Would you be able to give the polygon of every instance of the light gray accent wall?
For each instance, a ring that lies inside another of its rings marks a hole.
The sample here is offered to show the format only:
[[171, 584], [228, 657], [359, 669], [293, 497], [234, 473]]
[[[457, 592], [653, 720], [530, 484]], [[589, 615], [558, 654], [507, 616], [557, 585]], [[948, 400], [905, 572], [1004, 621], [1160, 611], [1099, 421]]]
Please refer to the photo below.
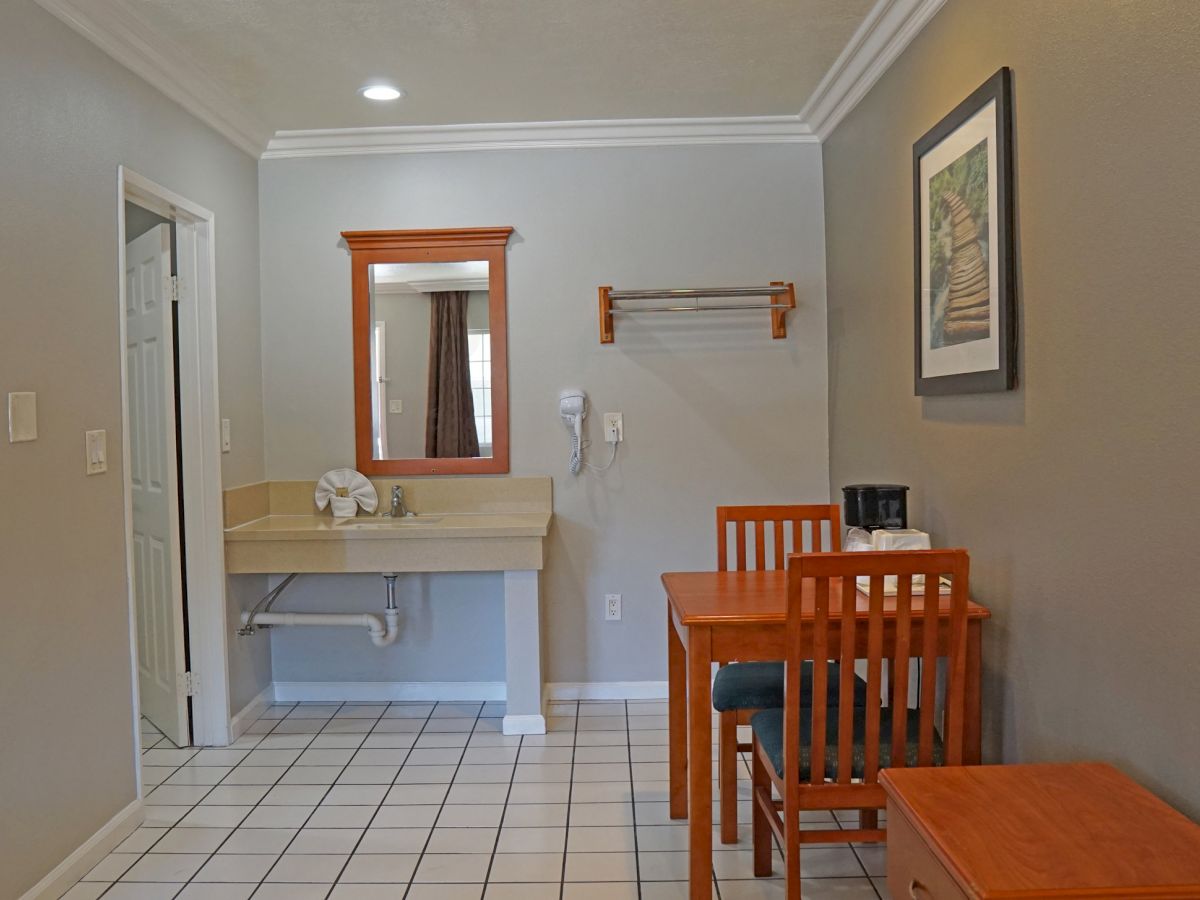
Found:
[[[19, 897], [135, 798], [130, 631], [124, 545], [118, 287], [118, 165], [124, 164], [215, 212], [222, 411], [234, 421], [235, 450], [222, 459], [229, 484], [263, 477], [258, 300], [257, 164], [29, 0], [8, 0], [0, 5], [0, 252], [0, 395], [24, 389], [38, 392], [39, 440], [15, 445], [0, 437], [0, 714], [4, 720], [0, 745], [0, 897]], [[106, 429], [110, 471], [92, 478], [84, 475], [83, 432]]]
[[[984, 629], [986, 760], [1013, 762], [1089, 759], [1110, 760], [1193, 817], [1200, 816], [1200, 721], [1195, 698], [1200, 695], [1200, 604], [1196, 600], [1197, 447], [1200, 443], [1200, 308], [1195, 301], [1200, 277], [1200, 180], [1196, 175], [1197, 118], [1185, 112], [1200, 94], [1200, 5], [1182, 0], [950, 0], [824, 146], [830, 313], [832, 489], [860, 480], [910, 483], [910, 524], [931, 532], [935, 546], [964, 546], [972, 553], [972, 593], [995, 613]], [[994, 71], [1005, 64], [1014, 70], [1020, 386], [1014, 393], [924, 398], [913, 397], [912, 144]]]
[[[373, 647], [364, 629], [275, 628], [269, 630], [276, 682], [310, 681], [495, 682], [504, 680], [504, 618], [502, 574], [496, 573], [456, 573], [436, 575], [410, 574], [397, 578], [397, 604], [401, 612], [398, 642], [386, 648]], [[385, 581], [381, 575], [366, 574], [341, 576], [303, 575], [290, 586], [275, 608], [301, 612], [342, 611], [381, 612], [385, 603]], [[263, 635], [248, 640], [266, 640]]]
[[[549, 681], [665, 680], [664, 597], [658, 577], [663, 571], [714, 567], [714, 507], [721, 503], [828, 500], [827, 379], [822, 191], [819, 147], [795, 145], [462, 153], [265, 161], [260, 168], [267, 462], [270, 479], [311, 479], [354, 460], [349, 256], [338, 235], [341, 230], [514, 225], [507, 261], [513, 475], [553, 474], [556, 513], [542, 582]], [[767, 312], [621, 318], [615, 345], [599, 345], [596, 290], [600, 284], [631, 288], [757, 284], [776, 279], [796, 281], [799, 309], [789, 316], [789, 339], [771, 340]], [[409, 673], [360, 639], [292, 649], [276, 634], [276, 678], [337, 679], [353, 653], [382, 681]], [[604, 474], [567, 475], [568, 434], [558, 414], [558, 394], [568, 386], [588, 390], [592, 410], [586, 423], [592, 464], [607, 461], [600, 414], [623, 411], [626, 437], [615, 466]], [[499, 660], [500, 630], [466, 642], [474, 627], [468, 615], [434, 604], [427, 637], [432, 653]], [[348, 580], [330, 576], [322, 588], [330, 609], [377, 608], [383, 601], [374, 588], [349, 596]], [[624, 594], [624, 621], [603, 622], [603, 593]], [[500, 581], [480, 583], [478, 595], [500, 615]]]

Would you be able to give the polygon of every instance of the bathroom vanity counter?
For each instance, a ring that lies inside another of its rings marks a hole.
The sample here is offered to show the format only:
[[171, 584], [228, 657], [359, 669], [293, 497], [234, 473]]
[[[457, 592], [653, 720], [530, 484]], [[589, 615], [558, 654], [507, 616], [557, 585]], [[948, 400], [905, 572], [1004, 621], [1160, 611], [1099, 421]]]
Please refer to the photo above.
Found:
[[[224, 492], [225, 556], [227, 574], [286, 574], [503, 572], [504, 584], [506, 679], [506, 713], [503, 726], [504, 734], [544, 733], [539, 571], [544, 567], [544, 544], [552, 518], [552, 483], [549, 477], [500, 478], [372, 479], [381, 500], [390, 497], [392, 486], [398, 484], [414, 517], [387, 518], [376, 515], [336, 520], [329, 511], [316, 511], [313, 498], [316, 481], [262, 482]], [[286, 598], [275, 611], [286, 612]]]
[[551, 516], [547, 513], [480, 514], [460, 513], [441, 515], [436, 514], [394, 519], [380, 516], [363, 516], [346, 519], [334, 519], [328, 515], [271, 515], [226, 529], [226, 541], [296, 540], [415, 539], [478, 537], [546, 537]]
[[429, 514], [408, 518], [361, 517], [350, 519], [335, 519], [327, 513], [302, 515], [272, 514], [225, 529], [226, 571], [231, 574], [264, 573], [291, 573], [500, 571], [543, 568], [543, 540], [548, 533], [551, 512]]
[[372, 479], [381, 499], [389, 497], [392, 485], [400, 485], [414, 517], [394, 519], [376, 515], [336, 520], [329, 511], [317, 511], [313, 501], [314, 481], [263, 482], [225, 492], [225, 535], [226, 567], [228, 574], [346, 573], [351, 572], [442, 572], [540, 570], [543, 566], [543, 543], [550, 527], [552, 499], [550, 477], [481, 479]]

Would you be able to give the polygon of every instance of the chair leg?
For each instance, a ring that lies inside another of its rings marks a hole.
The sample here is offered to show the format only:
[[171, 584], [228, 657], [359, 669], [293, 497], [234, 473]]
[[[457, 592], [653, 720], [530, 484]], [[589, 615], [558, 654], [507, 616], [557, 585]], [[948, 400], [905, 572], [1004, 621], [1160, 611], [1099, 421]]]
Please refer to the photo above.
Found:
[[861, 809], [859, 812], [859, 827], [863, 829], [874, 829], [878, 828], [878, 810], [872, 809]]
[[720, 838], [722, 844], [736, 844], [738, 840], [737, 801], [737, 713], [732, 711], [722, 711], [719, 720], [718, 759], [720, 807]]
[[766, 877], [772, 875], [773, 837], [766, 811], [761, 807], [763, 791], [768, 800], [771, 795], [771, 782], [765, 766], [760, 756], [757, 738], [753, 741], [752, 755], [752, 828], [753, 850], [753, 874], [757, 877]]
[[[784, 818], [784, 837], [785, 895], [787, 900], [802, 900], [801, 880], [800, 837], [800, 815], [796, 805], [785, 799]], [[789, 782], [788, 786], [793, 792], [797, 789]]]

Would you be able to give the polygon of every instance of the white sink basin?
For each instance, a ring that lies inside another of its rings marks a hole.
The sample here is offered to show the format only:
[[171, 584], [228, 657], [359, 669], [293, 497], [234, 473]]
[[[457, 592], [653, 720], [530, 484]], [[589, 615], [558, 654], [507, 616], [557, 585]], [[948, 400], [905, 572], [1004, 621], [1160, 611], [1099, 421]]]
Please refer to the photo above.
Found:
[[424, 516], [419, 515], [406, 517], [382, 517], [360, 518], [341, 520], [335, 522], [335, 527], [357, 529], [372, 529], [406, 527], [411, 527], [434, 524], [441, 521], [441, 516]]

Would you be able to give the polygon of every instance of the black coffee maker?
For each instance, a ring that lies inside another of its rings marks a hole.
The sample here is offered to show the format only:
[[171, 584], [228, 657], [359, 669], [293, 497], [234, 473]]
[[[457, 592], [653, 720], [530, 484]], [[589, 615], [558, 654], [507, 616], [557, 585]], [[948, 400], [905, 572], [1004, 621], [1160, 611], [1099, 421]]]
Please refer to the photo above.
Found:
[[859, 527], [872, 531], [879, 529], [907, 529], [907, 511], [906, 496], [909, 486], [892, 484], [856, 484], [843, 487], [844, 525], [851, 527]]

